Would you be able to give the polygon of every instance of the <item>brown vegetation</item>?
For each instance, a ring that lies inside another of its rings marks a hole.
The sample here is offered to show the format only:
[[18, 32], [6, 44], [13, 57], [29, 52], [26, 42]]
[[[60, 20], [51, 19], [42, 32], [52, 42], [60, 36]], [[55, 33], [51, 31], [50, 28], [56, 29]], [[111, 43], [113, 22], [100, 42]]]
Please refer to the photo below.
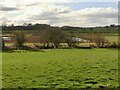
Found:
[[[55, 29], [44, 30], [38, 31], [40, 32], [29, 33], [17, 31], [17, 32], [12, 33], [12, 38], [11, 42], [14, 43], [14, 47], [17, 49], [29, 49], [25, 47], [28, 47], [39, 49], [44, 49], [61, 48], [96, 48], [94, 47], [103, 48], [117, 48], [119, 47], [117, 43], [113, 42], [114, 43], [110, 43], [107, 39], [106, 41], [104, 34], [100, 33], [86, 34], [80, 34], [80, 38], [84, 40], [87, 40], [87, 42], [79, 42], [72, 40], [73, 36], [69, 35], [65, 35], [61, 30], [57, 29], [53, 28]], [[32, 46], [33, 47], [26, 45], [28, 46], [25, 46], [25, 43], [33, 43], [34, 45], [34, 47]], [[7, 41], [2, 40], [2, 45], [3, 43], [2, 47], [4, 50], [5, 46], [5, 42]], [[66, 44], [69, 46], [64, 46]], [[83, 43], [83, 45], [80, 44]], [[84, 44], [87, 43], [87, 45]], [[94, 44], [89, 44], [92, 43]]]
[[20, 48], [24, 47], [25, 40], [25, 36], [23, 32], [14, 32], [14, 36], [12, 37], [14, 41], [14, 46], [18, 49], [22, 49]]

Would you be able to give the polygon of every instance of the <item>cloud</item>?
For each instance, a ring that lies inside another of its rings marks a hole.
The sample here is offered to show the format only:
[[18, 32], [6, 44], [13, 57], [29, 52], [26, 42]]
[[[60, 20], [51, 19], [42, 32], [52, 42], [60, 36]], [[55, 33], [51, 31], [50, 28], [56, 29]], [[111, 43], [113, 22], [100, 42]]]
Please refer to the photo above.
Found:
[[61, 14], [69, 13], [71, 10], [69, 7], [57, 6], [53, 4], [48, 5], [50, 4], [48, 3], [43, 3], [45, 4], [40, 4], [36, 6], [30, 6], [28, 9], [28, 6], [25, 10], [24, 8], [24, 13], [20, 15], [15, 17], [13, 20], [17, 22], [20, 22], [22, 17], [23, 20], [21, 21], [32, 22], [39, 21], [40, 23], [43, 22], [47, 23], [47, 21], [52, 20], [57, 20], [61, 17], [58, 16]]
[[4, 17], [0, 17], [0, 25], [6, 25], [8, 23], [6, 22], [11, 22], [11, 20], [9, 20], [9, 19]]
[[20, 9], [8, 7], [2, 7], [1, 9], [0, 7], [0, 11], [13, 11], [18, 10]]
[[[0, 11], [8, 12], [9, 11], [15, 11], [20, 9], [19, 7], [19, 3], [18, 5], [17, 2], [14, 0], [10, 0], [12, 1], [6, 1], [0, 2]], [[13, 2], [14, 1], [16, 2]]]
[[109, 7], [107, 8], [87, 8], [80, 10], [72, 11], [68, 13], [59, 15], [60, 18], [58, 20], [52, 21], [54, 20], [49, 20], [49, 24], [50, 23], [53, 25], [61, 26], [65, 25], [76, 26], [94, 26], [105, 25], [109, 25], [115, 23], [113, 24], [117, 24], [118, 19], [117, 17], [118, 13], [117, 15], [117, 10]]
[[[96, 7], [79, 9], [76, 10], [68, 6], [62, 5], [62, 3], [67, 2], [72, 2], [72, 0], [66, 0], [60, 4], [57, 4], [60, 2], [57, 2], [57, 1], [53, 3], [51, 2], [46, 2], [47, 0], [44, 2], [40, 2], [40, 0], [29, 0], [29, 3], [28, 0], [22, 0], [18, 1], [16, 0], [16, 3], [13, 3], [12, 2], [13, 6], [8, 5], [8, 3], [5, 4], [8, 6], [3, 5], [1, 9], [0, 7], [1, 14], [3, 11], [7, 14], [4, 15], [12, 22], [7, 22], [9, 23], [13, 23], [19, 25], [17, 24], [30, 23], [45, 23], [50, 24], [56, 26], [70, 25], [71, 26], [95, 26], [102, 25], [117, 24], [118, 19], [117, 17], [118, 13], [117, 9], [115, 9], [111, 7], [104, 8], [100, 7]], [[74, 6], [74, 3], [73, 4]], [[9, 11], [11, 12], [8, 12]]]

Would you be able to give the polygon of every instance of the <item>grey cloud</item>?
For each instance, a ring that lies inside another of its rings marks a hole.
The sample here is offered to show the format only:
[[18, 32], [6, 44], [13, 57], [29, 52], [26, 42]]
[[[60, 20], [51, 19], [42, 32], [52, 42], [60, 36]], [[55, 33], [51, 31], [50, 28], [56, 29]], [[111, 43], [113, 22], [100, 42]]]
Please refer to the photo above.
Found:
[[6, 7], [0, 6], [0, 11], [11, 11], [20, 10], [18, 8], [14, 7]]
[[60, 17], [60, 14], [56, 13], [45, 12], [43, 13], [38, 15], [34, 15], [30, 17], [29, 18], [29, 19], [34, 20], [47, 20], [49, 24], [54, 25], [60, 24], [73, 25], [89, 25], [87, 26], [91, 25], [89, 26], [100, 25], [105, 25], [109, 24], [114, 23], [113, 20], [114, 22], [117, 18], [117, 14], [115, 13], [110, 13], [106, 14], [108, 13], [102, 14], [91, 14], [85, 15], [84, 13], [84, 16], [80, 15], [81, 16], [77, 15], [76, 17], [74, 16], [66, 17], [62, 16], [64, 17]]
[[42, 11], [42, 10], [39, 12], [39, 9], [34, 9], [32, 10], [37, 10], [38, 12], [36, 13], [32, 13], [30, 12], [22, 16], [17, 19], [16, 19], [18, 23], [27, 22], [43, 22], [41, 21], [48, 23], [52, 25], [57, 25], [59, 26], [63, 25], [80, 26], [90, 26], [103, 25], [107, 25], [113, 23], [117, 23], [117, 10], [110, 8], [107, 9], [107, 8], [102, 9], [102, 12], [101, 9], [97, 8], [95, 8], [87, 10], [86, 9], [82, 10], [74, 11], [69, 9], [65, 9], [60, 7], [51, 7], [50, 9], [46, 8]]
[[27, 4], [26, 6], [33, 6], [40, 5], [39, 1], [38, 3]]
[[96, 14], [93, 14], [83, 15], [89, 17], [93, 18], [91, 17], [96, 18], [104, 18], [102, 17], [107, 18], [116, 18], [117, 17], [117, 13], [105, 13], [99, 14], [101, 13], [94, 13]]
[[29, 17], [28, 18], [28, 19], [39, 20], [58, 20], [59, 19], [58, 14], [53, 13], [49, 12], [44, 12], [44, 13], [37, 15], [33, 15]]

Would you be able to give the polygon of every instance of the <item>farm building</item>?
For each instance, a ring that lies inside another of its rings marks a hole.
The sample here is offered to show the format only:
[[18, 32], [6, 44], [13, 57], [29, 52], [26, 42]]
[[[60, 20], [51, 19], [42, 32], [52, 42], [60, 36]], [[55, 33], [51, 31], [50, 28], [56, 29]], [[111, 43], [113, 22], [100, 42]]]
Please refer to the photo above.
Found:
[[78, 42], [85, 43], [89, 42], [89, 40], [81, 39], [83, 38], [71, 37], [67, 37], [67, 39], [71, 40], [73, 42]]
[[12, 35], [8, 34], [1, 34], [0, 37], [2, 39], [5, 41], [9, 41], [7, 42], [11, 41], [11, 39]]

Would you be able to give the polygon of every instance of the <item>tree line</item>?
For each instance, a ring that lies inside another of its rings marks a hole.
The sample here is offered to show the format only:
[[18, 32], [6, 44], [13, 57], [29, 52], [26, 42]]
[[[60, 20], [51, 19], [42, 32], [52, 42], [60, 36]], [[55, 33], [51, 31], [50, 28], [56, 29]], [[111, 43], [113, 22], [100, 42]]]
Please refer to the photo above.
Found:
[[[109, 41], [105, 39], [105, 35], [101, 33], [96, 33], [88, 35], [82, 35], [82, 33], [80, 38], [90, 41], [87, 43], [95, 43], [93, 44], [89, 44], [89, 46], [83, 46], [81, 47], [79, 44], [83, 42], [76, 41], [71, 39], [76, 36], [73, 36], [63, 33], [60, 29], [56, 28], [57, 29], [53, 28], [52, 29], [42, 30], [43, 31], [32, 33], [29, 37], [29, 34], [25, 32], [21, 31], [16, 31], [12, 32], [12, 36], [11, 37], [13, 45], [13, 49], [27, 49], [25, 50], [32, 49], [45, 49], [60, 48], [118, 48], [119, 46], [118, 44], [114, 42], [115, 43], [110, 43]], [[6, 42], [2, 39], [2, 49], [4, 50], [8, 49], [5, 45]], [[32, 48], [24, 44], [26, 43], [34, 43], [34, 46], [36, 47], [32, 47]], [[67, 44], [67, 47], [64, 47], [64, 44]]]
[[47, 24], [43, 24], [35, 23], [37, 24], [27, 23], [29, 24], [25, 23], [23, 25], [19, 25], [15, 26], [14, 24], [8, 25], [3, 25], [2, 28], [3, 31], [7, 30], [11, 31], [18, 30], [45, 30], [53, 28], [59, 28], [63, 30], [78, 30], [85, 29], [83, 30], [87, 29], [91, 29], [90, 30], [97, 28], [104, 28], [108, 29], [114, 27], [118, 27], [118, 25], [112, 24], [108, 26], [103, 26], [99, 27], [101, 26], [97, 27], [77, 27], [69, 26], [55, 27], [52, 26]]

